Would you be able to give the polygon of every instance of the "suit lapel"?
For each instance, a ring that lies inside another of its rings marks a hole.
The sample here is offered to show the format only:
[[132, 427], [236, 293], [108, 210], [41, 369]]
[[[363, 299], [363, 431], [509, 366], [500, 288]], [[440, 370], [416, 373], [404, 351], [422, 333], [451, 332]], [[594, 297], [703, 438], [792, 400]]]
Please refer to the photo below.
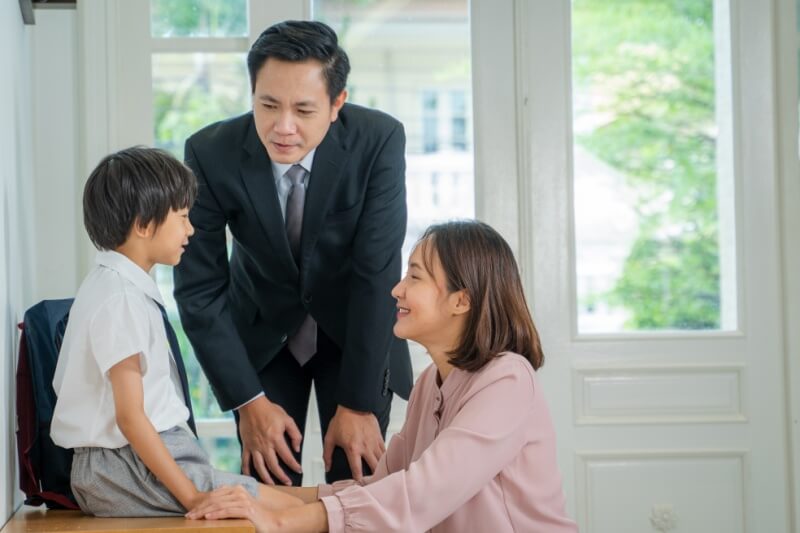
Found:
[[328, 210], [329, 201], [341, 177], [342, 165], [346, 155], [346, 149], [343, 145], [341, 139], [343, 135], [341, 120], [336, 120], [331, 126], [325, 137], [318, 147], [315, 153], [307, 193], [303, 216], [303, 226], [301, 240], [302, 258], [310, 257]]
[[286, 268], [296, 276], [300, 275], [298, 268], [291, 254], [274, 180], [271, 162], [266, 151], [257, 134], [253, 121], [251, 120], [245, 140], [244, 151], [241, 167], [242, 178], [257, 217], [274, 249]]

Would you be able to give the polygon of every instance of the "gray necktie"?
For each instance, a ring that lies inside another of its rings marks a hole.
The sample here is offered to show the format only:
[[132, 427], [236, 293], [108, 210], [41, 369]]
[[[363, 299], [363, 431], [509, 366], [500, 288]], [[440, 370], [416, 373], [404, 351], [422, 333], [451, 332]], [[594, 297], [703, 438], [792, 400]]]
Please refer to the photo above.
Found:
[[304, 182], [307, 172], [301, 165], [294, 165], [284, 174], [291, 181], [291, 187], [287, 199], [285, 225], [292, 254], [299, 266], [300, 247], [306, 188]]
[[[291, 182], [291, 187], [288, 195], [286, 207], [286, 230], [292, 254], [299, 267], [300, 259], [302, 226], [306, 187], [304, 181], [308, 173], [301, 165], [293, 165], [285, 174]], [[288, 348], [301, 366], [308, 362], [316, 352], [317, 336], [317, 326], [311, 315], [307, 315], [298, 330], [288, 339]]]

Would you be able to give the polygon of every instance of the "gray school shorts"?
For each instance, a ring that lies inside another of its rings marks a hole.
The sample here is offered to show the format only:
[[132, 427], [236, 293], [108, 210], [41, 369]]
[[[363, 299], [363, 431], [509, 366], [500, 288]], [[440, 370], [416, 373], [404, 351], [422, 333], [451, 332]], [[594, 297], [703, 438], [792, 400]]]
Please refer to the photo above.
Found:
[[[183, 515], [186, 511], [180, 503], [149, 470], [130, 446], [126, 444], [123, 448], [113, 449], [95, 447], [75, 448], [71, 472], [71, 487], [77, 502], [83, 512], [96, 516], [111, 517], [141, 517]], [[159, 434], [173, 458], [199, 491], [210, 491], [225, 485], [242, 485], [253, 497], [258, 497], [258, 482], [252, 477], [215, 470], [210, 464], [208, 457], [192, 434], [184, 428], [176, 427]]]

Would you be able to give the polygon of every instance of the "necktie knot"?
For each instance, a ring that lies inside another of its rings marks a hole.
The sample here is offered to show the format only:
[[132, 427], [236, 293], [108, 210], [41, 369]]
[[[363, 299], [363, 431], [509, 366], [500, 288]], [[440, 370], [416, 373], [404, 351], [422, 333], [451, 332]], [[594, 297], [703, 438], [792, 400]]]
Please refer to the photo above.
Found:
[[295, 163], [285, 174], [289, 179], [292, 185], [293, 186], [302, 185], [307, 172], [301, 165]]

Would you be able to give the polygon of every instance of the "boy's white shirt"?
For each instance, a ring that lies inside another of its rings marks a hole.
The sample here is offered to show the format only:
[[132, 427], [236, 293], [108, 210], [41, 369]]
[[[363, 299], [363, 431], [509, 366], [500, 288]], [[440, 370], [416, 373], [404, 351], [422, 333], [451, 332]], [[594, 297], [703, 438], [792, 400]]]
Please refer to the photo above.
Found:
[[145, 412], [158, 433], [186, 423], [189, 412], [183, 400], [161, 313], [157, 304], [164, 305], [156, 283], [146, 272], [124, 255], [112, 250], [97, 253], [96, 266], [83, 282], [72, 306], [53, 381], [57, 399], [51, 426], [51, 437], [56, 444], [64, 448], [85, 447], [119, 448], [129, 443], [116, 425], [113, 393], [108, 374], [110, 368], [129, 356], [140, 353]]

